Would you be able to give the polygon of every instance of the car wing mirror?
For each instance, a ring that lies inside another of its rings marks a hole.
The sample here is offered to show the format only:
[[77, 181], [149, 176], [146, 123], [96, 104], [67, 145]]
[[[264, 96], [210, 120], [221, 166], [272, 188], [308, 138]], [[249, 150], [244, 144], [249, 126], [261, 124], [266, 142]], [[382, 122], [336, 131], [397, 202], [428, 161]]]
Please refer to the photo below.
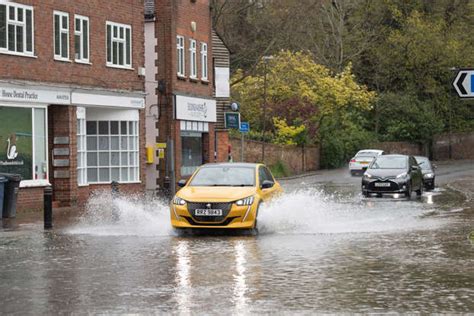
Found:
[[178, 186], [182, 188], [183, 187], [187, 184], [187, 180], [183, 179], [182, 179], [178, 181]]
[[275, 184], [273, 181], [265, 180], [264, 180], [261, 185], [261, 188], [264, 189], [272, 188]]
[[413, 171], [419, 170], [420, 169], [419, 166], [413, 165], [411, 169]]

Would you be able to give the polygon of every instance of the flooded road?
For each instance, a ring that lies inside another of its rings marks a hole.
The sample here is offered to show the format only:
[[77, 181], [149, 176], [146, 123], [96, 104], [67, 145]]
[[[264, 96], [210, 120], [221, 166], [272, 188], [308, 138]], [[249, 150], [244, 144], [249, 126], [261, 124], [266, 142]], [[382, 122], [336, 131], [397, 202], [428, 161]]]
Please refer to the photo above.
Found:
[[408, 200], [390, 197], [363, 199], [359, 193], [360, 178], [347, 177], [323, 180], [315, 176], [285, 182], [286, 194], [261, 210], [259, 217], [259, 232], [258, 236], [213, 235], [178, 236], [170, 228], [166, 205], [160, 201], [123, 198], [118, 202], [120, 218], [117, 222], [112, 221], [107, 198], [98, 194], [92, 201], [89, 211], [81, 217], [58, 222], [52, 232], [43, 232], [41, 220], [17, 223], [0, 231], [0, 313], [34, 314], [83, 313], [153, 313], [160, 312], [184, 314], [243, 314], [279, 312], [298, 313], [313, 312], [474, 312], [474, 247], [467, 237], [474, 228], [474, 209], [464, 196], [445, 187]]

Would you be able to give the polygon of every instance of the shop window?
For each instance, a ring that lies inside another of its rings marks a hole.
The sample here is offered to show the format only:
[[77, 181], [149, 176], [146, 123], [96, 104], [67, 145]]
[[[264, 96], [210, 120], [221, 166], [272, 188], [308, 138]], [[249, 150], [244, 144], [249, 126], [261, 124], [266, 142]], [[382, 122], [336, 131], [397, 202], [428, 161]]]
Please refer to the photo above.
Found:
[[190, 45], [189, 49], [190, 53], [190, 78], [196, 78], [197, 76], [197, 58], [196, 45], [197, 47], [196, 40], [190, 40]]
[[182, 154], [181, 169], [181, 175], [186, 176], [191, 175], [197, 168], [203, 164], [203, 158], [202, 133], [196, 132], [189, 132], [181, 131], [181, 140], [182, 146], [181, 150]]
[[23, 180], [38, 180], [47, 179], [48, 169], [47, 159], [46, 108], [10, 107], [0, 106], [0, 116], [2, 119], [2, 124], [0, 124], [0, 172], [20, 174]]
[[33, 35], [34, 31], [33, 20], [33, 9], [31, 6], [27, 6], [14, 3], [6, 3], [4, 4], [0, 4], [0, 53], [6, 53], [24, 55], [33, 55]]
[[111, 22], [106, 22], [107, 34], [107, 66], [117, 67], [122, 68], [131, 68], [131, 26], [129, 25], [120, 24]]
[[185, 63], [184, 44], [184, 37], [182, 36], [177, 36], [177, 75], [180, 76], [185, 76]]
[[201, 79], [204, 80], [208, 80], [208, 48], [207, 43], [201, 43]]
[[126, 182], [139, 182], [139, 151], [138, 146], [139, 140], [138, 125], [138, 121], [95, 121], [87, 120], [85, 127], [86, 135], [85, 157], [87, 168], [87, 183], [110, 183], [111, 181]]
[[54, 11], [54, 55], [55, 59], [64, 60], [69, 60], [69, 17], [68, 13], [61, 12], [57, 11]]
[[74, 34], [75, 42], [75, 61], [80, 62], [89, 63], [89, 20], [87, 17], [76, 15], [75, 18], [75, 30]]

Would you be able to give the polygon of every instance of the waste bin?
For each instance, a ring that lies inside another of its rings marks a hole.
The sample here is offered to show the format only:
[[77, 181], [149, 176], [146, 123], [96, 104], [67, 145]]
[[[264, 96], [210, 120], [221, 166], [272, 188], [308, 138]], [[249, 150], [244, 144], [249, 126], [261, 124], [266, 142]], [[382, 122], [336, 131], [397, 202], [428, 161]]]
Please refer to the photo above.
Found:
[[20, 174], [10, 174], [2, 173], [0, 176], [4, 177], [8, 180], [4, 185], [3, 209], [2, 214], [2, 218], [12, 218], [16, 216], [16, 209], [17, 199], [21, 178]]
[[0, 176], [0, 213], [4, 214], [3, 213], [4, 195], [5, 184], [6, 184], [8, 180], [3, 176]]

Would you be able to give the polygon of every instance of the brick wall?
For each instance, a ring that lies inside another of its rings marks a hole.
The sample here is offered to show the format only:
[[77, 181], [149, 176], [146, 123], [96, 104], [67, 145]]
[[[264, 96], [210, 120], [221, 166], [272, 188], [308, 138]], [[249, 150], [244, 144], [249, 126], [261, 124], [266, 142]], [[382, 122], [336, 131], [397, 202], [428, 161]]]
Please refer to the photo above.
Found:
[[217, 144], [217, 162], [227, 162], [229, 159], [228, 154], [229, 144], [230, 146], [229, 133], [226, 131], [218, 131], [216, 132]]
[[[267, 143], [265, 145], [265, 163], [269, 166], [275, 165], [280, 161], [284, 163], [292, 174], [298, 174], [304, 172], [318, 170], [320, 167], [320, 154], [319, 147], [315, 147], [311, 146], [304, 149], [296, 146], [286, 146]], [[261, 162], [262, 150], [263, 143], [261, 142], [249, 140], [244, 140], [244, 162]], [[232, 147], [232, 156], [234, 162], [241, 162], [241, 140], [236, 138], [231, 138], [230, 143]]]
[[[144, 33], [143, 0], [104, 1], [98, 0], [77, 0], [73, 1], [53, 0], [16, 0], [12, 2], [34, 6], [34, 51], [37, 58], [23, 57], [0, 54], [0, 79], [14, 79], [86, 86], [138, 91], [143, 91], [144, 80], [137, 75], [137, 69], [144, 66]], [[106, 21], [128, 24], [132, 26], [132, 70], [115, 69], [106, 66]], [[69, 13], [69, 32], [70, 62], [54, 61], [54, 53], [53, 10], [63, 11]], [[90, 64], [80, 64], [74, 62], [74, 14], [90, 17]]]
[[36, 187], [34, 188], [22, 188], [19, 190], [17, 204], [17, 212], [32, 211], [39, 211], [43, 210], [44, 204], [44, 187]]
[[[469, 133], [453, 133], [450, 137], [450, 134], [443, 134], [435, 136], [432, 147], [433, 153], [433, 158], [436, 160], [440, 160], [455, 159], [459, 160], [464, 159], [474, 159], [474, 131]], [[450, 147], [451, 149], [451, 156], [450, 153]]]
[[416, 156], [417, 155], [421, 155], [426, 156], [427, 154], [424, 148], [421, 144], [416, 143], [404, 142], [382, 142], [373, 144], [370, 148], [382, 150], [387, 154], [397, 154], [412, 155]]

